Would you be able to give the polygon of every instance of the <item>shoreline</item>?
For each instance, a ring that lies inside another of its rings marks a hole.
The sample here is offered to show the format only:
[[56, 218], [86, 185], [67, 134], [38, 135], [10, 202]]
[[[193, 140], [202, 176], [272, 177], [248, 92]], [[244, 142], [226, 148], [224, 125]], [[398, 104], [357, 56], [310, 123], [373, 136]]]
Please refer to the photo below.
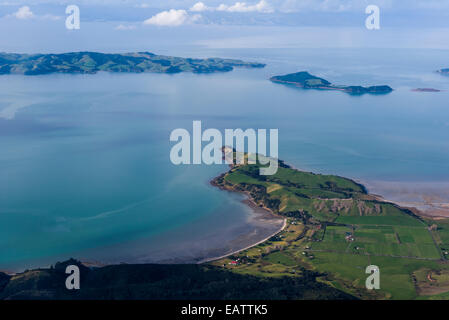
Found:
[[[273, 213], [270, 209], [258, 206], [250, 197], [248, 194], [245, 194], [246, 198], [241, 202], [250, 209], [249, 218], [253, 220], [247, 224], [252, 226], [253, 231], [230, 238], [227, 242], [225, 246], [206, 249], [206, 253], [202, 254], [198, 254], [194, 257], [189, 258], [185, 257], [175, 256], [163, 259], [158, 262], [146, 262], [139, 259], [136, 260], [132, 259], [123, 261], [119, 263], [85, 259], [80, 258], [81, 263], [88, 267], [102, 267], [111, 265], [128, 264], [202, 264], [218, 260], [238, 253], [258, 245], [266, 241], [280, 232], [284, 230], [287, 225], [287, 219]], [[274, 223], [282, 220], [282, 225], [274, 231], [265, 236], [261, 239], [257, 235], [260, 233], [266, 233], [267, 228], [272, 228]], [[233, 246], [240, 247], [236, 249], [231, 249]], [[209, 181], [211, 185], [215, 178]], [[222, 189], [223, 191], [234, 192], [229, 190]], [[233, 250], [228, 253], [227, 250]]]
[[[260, 244], [266, 241], [272, 237], [283, 231], [287, 225], [287, 218], [282, 217], [273, 213], [270, 209], [258, 206], [247, 194], [248, 200], [241, 201], [247, 205], [254, 211], [258, 209], [262, 209], [268, 212], [271, 216], [275, 218], [282, 219], [283, 221], [281, 228], [258, 242], [250, 244], [244, 248], [236, 250], [227, 254], [215, 257], [206, 258], [196, 263], [201, 264], [211, 262], [222, 259], [241, 252], [247, 250]], [[228, 190], [222, 189], [230, 192], [232, 192]]]
[[[276, 231], [263, 239], [244, 247], [244, 248], [236, 250], [227, 254], [222, 255], [216, 257], [206, 258], [196, 263], [201, 264], [216, 261], [244, 251], [254, 247], [267, 241], [267, 240], [283, 231], [287, 225], [287, 218], [282, 216], [275, 213], [269, 208], [265, 206], [258, 205], [254, 200], [249, 192], [245, 191], [238, 191], [233, 189], [227, 188], [217, 183], [217, 180], [225, 176], [229, 171], [223, 173], [216, 177], [210, 180], [209, 184], [223, 191], [232, 192], [243, 194], [247, 197], [247, 200], [242, 201], [249, 206], [255, 214], [257, 209], [261, 209], [265, 211], [274, 218], [282, 219], [283, 221], [281, 228]], [[279, 160], [280, 164], [290, 168], [290, 166], [283, 161]], [[229, 166], [231, 170], [235, 165], [231, 164]]]
[[[269, 208], [257, 204], [251, 196], [249, 192], [236, 190], [224, 187], [216, 183], [217, 180], [225, 176], [229, 171], [229, 170], [208, 181], [210, 185], [224, 191], [246, 195], [247, 199], [241, 201], [250, 208], [252, 212], [251, 215], [256, 216], [256, 224], [263, 220], [267, 220], [263, 218], [269, 216], [267, 217], [283, 220], [282, 226], [276, 231], [260, 240], [255, 241], [242, 240], [240, 236], [228, 242], [230, 243], [234, 241], [245, 241], [249, 244], [244, 245], [244, 247], [225, 254], [207, 256], [200, 258], [196, 261], [182, 262], [182, 258], [178, 260], [175, 258], [160, 262], [160, 264], [183, 263], [203, 264], [219, 260], [239, 253], [261, 244], [277, 234], [283, 231], [287, 225], [287, 218], [275, 213]], [[413, 215], [423, 218], [439, 220], [449, 218], [449, 210], [448, 212], [448, 216], [439, 216], [427, 214], [425, 211], [421, 210], [416, 207], [408, 205], [406, 202], [401, 202], [387, 199], [382, 195], [370, 191], [369, 183], [358, 179], [345, 177], [340, 175], [335, 175], [353, 182], [361, 187], [366, 195], [376, 200], [390, 203], [408, 211]], [[83, 261], [83, 264], [93, 267], [99, 267], [117, 264], [115, 263], [96, 263], [85, 261]], [[289, 164], [282, 160], [279, 160], [284, 166], [302, 172], [314, 172], [299, 169]], [[263, 217], [257, 217], [257, 210], [264, 210]], [[124, 262], [126, 263], [133, 264], [133, 262]], [[233, 165], [230, 165], [230, 169], [232, 169]], [[215, 249], [220, 251], [221, 248]]]
[[[129, 259], [119, 263], [113, 261], [109, 262], [93, 259], [74, 258], [80, 261], [84, 265], [91, 268], [99, 268], [111, 265], [126, 264], [204, 264], [222, 259], [239, 253], [254, 247], [265, 242], [285, 229], [287, 225], [287, 218], [273, 212], [271, 209], [256, 203], [249, 192], [238, 190], [218, 184], [217, 181], [225, 176], [229, 170], [209, 180], [210, 185], [224, 191], [241, 194], [245, 195], [246, 199], [240, 201], [250, 208], [249, 219], [253, 220], [247, 224], [254, 230], [229, 239], [224, 246], [206, 249], [204, 254], [199, 254], [195, 257], [189, 259], [185, 257], [174, 256], [157, 262]], [[387, 202], [406, 210], [422, 219], [427, 219], [440, 220], [449, 218], [449, 204], [447, 204], [447, 215], [441, 214], [442, 215], [431, 214], [419, 209], [418, 202], [415, 202], [416, 206], [410, 206], [411, 202], [405, 202], [388, 199], [388, 196], [380, 195], [379, 192], [372, 192], [372, 185], [368, 182], [357, 179], [345, 177], [338, 175], [340, 177], [349, 180], [362, 187], [366, 195], [378, 201]], [[307, 170], [301, 170], [280, 160], [283, 166], [302, 172], [307, 172], [314, 173]], [[268, 228], [273, 228], [275, 219], [279, 223], [282, 219], [282, 225], [276, 227], [276, 230], [267, 234]], [[10, 275], [20, 274], [24, 271], [1, 270], [0, 272]], [[260, 232], [266, 232], [262, 239], [256, 235]], [[220, 251], [225, 252], [232, 249], [232, 251], [226, 253], [220, 254]], [[234, 250], [231, 247], [241, 247]], [[388, 194], [388, 190], [383, 190], [387, 193], [380, 194]], [[232, 164], [229, 169], [232, 170]]]
[[[122, 259], [119, 258], [110, 260], [92, 256], [88, 257], [81, 254], [66, 255], [67, 257], [56, 259], [52, 262], [35, 264], [31, 267], [28, 265], [18, 269], [10, 268], [3, 268], [2, 272], [9, 275], [22, 274], [26, 269], [47, 268], [57, 262], [61, 262], [73, 258], [79, 261], [88, 268], [99, 268], [107, 266], [125, 264], [131, 265], [136, 264], [201, 264], [206, 263], [224, 258], [248, 249], [266, 241], [283, 230], [287, 225], [287, 219], [274, 214], [267, 208], [263, 208], [259, 206], [246, 194], [245, 198], [240, 201], [250, 211], [242, 211], [238, 214], [248, 215], [248, 220], [243, 226], [244, 229], [231, 230], [229, 234], [225, 232], [226, 238], [222, 237], [223, 243], [216, 246], [207, 247], [186, 256], [175, 254], [182, 252], [183, 243], [179, 243], [179, 251], [174, 251], [175, 255], [168, 255], [159, 260], [152, 261], [150, 260], [146, 261], [146, 255], [151, 256], [151, 252], [141, 256], [130, 257]], [[208, 243], [213, 235], [208, 234], [202, 239], [204, 243]], [[223, 191], [231, 192], [228, 189]], [[213, 182], [210, 179], [208, 183]]]

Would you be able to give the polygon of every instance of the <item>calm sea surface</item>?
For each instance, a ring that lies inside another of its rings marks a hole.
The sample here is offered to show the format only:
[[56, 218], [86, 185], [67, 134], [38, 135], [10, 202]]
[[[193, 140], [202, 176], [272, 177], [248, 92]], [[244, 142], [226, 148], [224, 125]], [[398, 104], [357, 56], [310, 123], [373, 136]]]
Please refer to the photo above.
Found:
[[[230, 73], [207, 75], [122, 74], [19, 76], [0, 76], [0, 269], [21, 269], [53, 262], [73, 256], [80, 258], [110, 262], [133, 261], [155, 261], [192, 255], [194, 251], [216, 246], [246, 231], [252, 212], [241, 202], [242, 197], [215, 189], [207, 183], [210, 179], [226, 170], [226, 166], [173, 166], [169, 160], [169, 133], [176, 128], [191, 129], [193, 120], [201, 120], [204, 128], [279, 128], [280, 158], [301, 169], [347, 176], [367, 183], [371, 190], [392, 199], [420, 201], [420, 195], [429, 193], [449, 203], [449, 78], [432, 72], [443, 67], [449, 67], [448, 51], [426, 50], [343, 50], [322, 49], [292, 50], [251, 50], [185, 51], [172, 54], [201, 57], [212, 56], [239, 58], [267, 63], [266, 69], [238, 69]], [[271, 75], [307, 70], [336, 84], [389, 85], [396, 89], [392, 94], [380, 96], [351, 96], [341, 92], [302, 90], [271, 83], [268, 79]], [[430, 87], [446, 90], [438, 93], [417, 93], [410, 90], [418, 87]]]

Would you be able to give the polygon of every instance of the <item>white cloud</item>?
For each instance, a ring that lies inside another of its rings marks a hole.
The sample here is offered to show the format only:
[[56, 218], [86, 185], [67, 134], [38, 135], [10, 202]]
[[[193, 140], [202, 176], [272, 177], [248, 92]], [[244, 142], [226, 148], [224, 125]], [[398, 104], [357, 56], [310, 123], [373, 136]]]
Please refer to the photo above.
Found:
[[150, 18], [144, 21], [144, 25], [145, 24], [164, 26], [178, 26], [183, 24], [187, 21], [188, 17], [188, 15], [186, 10], [178, 10], [172, 9], [170, 10], [161, 12]]
[[24, 6], [20, 8], [19, 7], [18, 11], [13, 14], [17, 19], [26, 19], [33, 18], [33, 16], [34, 16], [32, 12], [28, 6]]
[[274, 11], [272, 7], [270, 5], [266, 0], [260, 0], [259, 2], [253, 5], [249, 5], [245, 2], [237, 2], [234, 4], [230, 6], [223, 4], [220, 5], [217, 9], [218, 11], [237, 12], [255, 12], [270, 13]]
[[211, 11], [215, 9], [208, 7], [202, 2], [198, 2], [194, 4], [189, 10], [193, 12], [201, 12], [211, 10]]
[[128, 25], [120, 24], [113, 29], [118, 30], [132, 30], [136, 29], [136, 26], [132, 25]]
[[190, 16], [186, 10], [178, 10], [172, 9], [168, 11], [163, 11], [144, 21], [144, 24], [150, 25], [165, 26], [179, 26], [187, 23], [191, 23], [197, 21], [202, 17], [200, 15], [196, 15]]
[[29, 6], [22, 6], [15, 12], [11, 14], [4, 16], [6, 18], [14, 18], [22, 20], [32, 19], [45, 20], [49, 20], [54, 21], [62, 19], [62, 17], [60, 16], [55, 15], [51, 14], [37, 15], [32, 12]]

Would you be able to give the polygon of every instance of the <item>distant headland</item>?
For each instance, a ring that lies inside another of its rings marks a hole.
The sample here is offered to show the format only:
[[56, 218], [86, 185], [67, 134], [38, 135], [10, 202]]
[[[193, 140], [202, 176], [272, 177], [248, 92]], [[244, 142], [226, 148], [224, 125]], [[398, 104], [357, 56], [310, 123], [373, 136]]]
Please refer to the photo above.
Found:
[[113, 54], [93, 52], [70, 52], [72, 53], [52, 54], [26, 54], [0, 53], [0, 75], [9, 74], [38, 75], [56, 73], [67, 73], [94, 74], [101, 71], [114, 72], [143, 73], [166, 73], [171, 74], [185, 72], [200, 73], [231, 72], [235, 67], [252, 68], [264, 68], [265, 64], [250, 62], [246, 62], [241, 60], [216, 58], [198, 59], [177, 57], [158, 55], [148, 52], [141, 52], [117, 54]]
[[389, 93], [393, 91], [393, 89], [387, 85], [373, 86], [366, 87], [360, 86], [356, 86], [334, 85], [328, 81], [322, 78], [317, 77], [305, 71], [294, 73], [284, 75], [271, 77], [270, 81], [284, 84], [297, 86], [306, 89], [333, 90], [337, 90], [346, 92], [350, 94], [357, 95], [368, 93], [373, 94], [384, 94]]
[[449, 75], [449, 68], [442, 68], [444, 69], [437, 70], [437, 72], [442, 74], [445, 75]]

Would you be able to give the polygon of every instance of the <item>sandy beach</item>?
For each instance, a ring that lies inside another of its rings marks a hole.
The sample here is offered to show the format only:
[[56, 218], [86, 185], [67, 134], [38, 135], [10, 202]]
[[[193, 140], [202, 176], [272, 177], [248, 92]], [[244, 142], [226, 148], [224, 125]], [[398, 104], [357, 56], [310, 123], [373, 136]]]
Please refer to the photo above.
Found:
[[235, 240], [240, 244], [236, 246], [243, 246], [246, 242], [248, 245], [234, 251], [225, 254], [220, 256], [213, 257], [207, 258], [198, 262], [199, 263], [204, 263], [212, 261], [221, 259], [248, 249], [258, 245], [266, 241], [283, 230], [284, 230], [287, 224], [287, 219], [282, 219], [272, 213], [267, 209], [258, 207], [253, 201], [249, 200], [243, 201], [250, 206], [254, 211], [255, 219], [261, 224], [278, 224], [279, 219], [283, 221], [282, 225], [279, 229], [268, 235], [264, 238], [258, 241], [256, 239], [260, 237], [260, 233], [250, 234]]
[[[241, 227], [247, 230], [244, 232], [238, 232], [237, 236], [229, 234], [229, 238], [223, 241], [219, 245], [214, 248], [210, 247], [202, 250], [193, 250], [189, 256], [181, 254], [175, 258], [164, 259], [161, 263], [205, 263], [223, 258], [245, 250], [264, 242], [284, 229], [286, 225], [287, 220], [274, 214], [269, 210], [258, 206], [249, 199], [241, 201], [250, 208], [251, 212], [248, 218], [248, 224]], [[210, 243], [215, 240], [209, 237], [205, 237], [204, 243]]]

